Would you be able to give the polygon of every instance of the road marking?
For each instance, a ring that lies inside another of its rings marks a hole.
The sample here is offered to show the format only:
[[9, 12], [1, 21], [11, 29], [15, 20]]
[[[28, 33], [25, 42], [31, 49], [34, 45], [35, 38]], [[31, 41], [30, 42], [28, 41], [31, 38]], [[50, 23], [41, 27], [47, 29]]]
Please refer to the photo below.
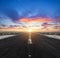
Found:
[[32, 44], [31, 33], [30, 31], [29, 34], [28, 44]]
[[30, 53], [28, 56], [29, 57], [31, 57]]
[[2, 35], [1, 37], [0, 35], [0, 39], [3, 39], [15, 36], [17, 35]]
[[28, 39], [28, 44], [32, 44], [32, 40], [30, 39]]

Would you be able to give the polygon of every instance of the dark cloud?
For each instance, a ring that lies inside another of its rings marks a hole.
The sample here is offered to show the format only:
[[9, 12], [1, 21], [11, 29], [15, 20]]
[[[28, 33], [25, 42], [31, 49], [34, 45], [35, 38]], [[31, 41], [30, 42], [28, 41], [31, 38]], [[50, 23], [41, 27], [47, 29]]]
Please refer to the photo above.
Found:
[[43, 26], [42, 30], [43, 29], [45, 29], [51, 26], [54, 26], [54, 24], [44, 23], [40, 26]]
[[4, 14], [8, 17], [12, 19], [12, 21], [17, 21], [19, 18], [20, 17], [18, 13], [15, 9], [5, 9], [3, 10], [2, 10]]

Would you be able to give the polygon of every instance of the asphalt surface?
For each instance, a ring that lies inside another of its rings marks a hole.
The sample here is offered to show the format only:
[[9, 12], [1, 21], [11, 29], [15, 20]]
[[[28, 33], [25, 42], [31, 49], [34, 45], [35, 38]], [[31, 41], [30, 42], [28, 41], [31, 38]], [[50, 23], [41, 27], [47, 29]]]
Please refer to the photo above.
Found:
[[51, 38], [41, 35], [38, 33], [32, 33], [31, 36], [32, 34], [31, 39], [32, 37], [31, 41], [32, 39], [32, 44], [28, 44], [28, 40], [29, 36], [28, 38], [28, 33], [21, 33], [16, 36], [4, 39], [0, 40], [0, 58], [60, 58], [60, 40], [55, 39]]

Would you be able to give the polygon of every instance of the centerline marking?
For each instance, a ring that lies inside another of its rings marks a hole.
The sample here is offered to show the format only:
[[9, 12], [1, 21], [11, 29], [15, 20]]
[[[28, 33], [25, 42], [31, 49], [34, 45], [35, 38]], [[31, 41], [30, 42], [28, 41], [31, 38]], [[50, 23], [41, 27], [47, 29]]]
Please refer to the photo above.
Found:
[[29, 33], [28, 44], [32, 44], [31, 33], [30, 31]]

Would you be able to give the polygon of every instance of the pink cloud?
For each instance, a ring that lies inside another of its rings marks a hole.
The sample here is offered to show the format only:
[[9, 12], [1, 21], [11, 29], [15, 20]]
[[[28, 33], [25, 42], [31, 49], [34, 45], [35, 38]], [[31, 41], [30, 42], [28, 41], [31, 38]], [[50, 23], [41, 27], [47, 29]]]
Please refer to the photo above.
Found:
[[22, 18], [17, 21], [19, 22], [27, 22], [25, 23], [34, 22], [53, 22], [53, 20], [48, 18]]

